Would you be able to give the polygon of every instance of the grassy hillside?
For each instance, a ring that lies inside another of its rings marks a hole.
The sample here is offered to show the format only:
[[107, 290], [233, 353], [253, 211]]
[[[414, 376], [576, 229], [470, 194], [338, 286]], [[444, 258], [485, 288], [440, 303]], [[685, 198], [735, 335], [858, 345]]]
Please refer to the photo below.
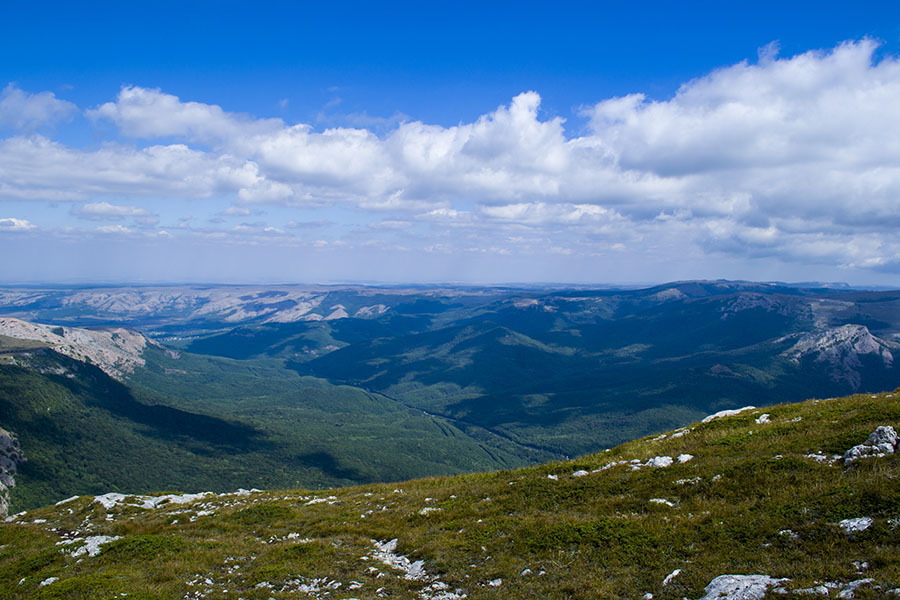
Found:
[[118, 382], [95, 367], [46, 350], [15, 354], [17, 365], [0, 363], [0, 425], [16, 433], [27, 461], [19, 466], [16, 486], [11, 495], [11, 511], [43, 505], [76, 494], [94, 494], [112, 491], [139, 493], [157, 489], [200, 488], [221, 491], [241, 487], [323, 487], [522, 466], [550, 457], [472, 427], [464, 430], [439, 417], [430, 416], [379, 395], [309, 377], [302, 378], [273, 361], [238, 361], [185, 354], [171, 356], [155, 346], [145, 354], [149, 363], [130, 387]]
[[[644, 598], [646, 593], [662, 599], [703, 598], [707, 584], [722, 575], [760, 575], [791, 579], [777, 584], [785, 594], [768, 593], [771, 598], [808, 598], [798, 590], [819, 586], [832, 597], [883, 598], [900, 585], [900, 455], [864, 459], [846, 465], [833, 457], [864, 441], [879, 425], [900, 426], [900, 392], [855, 396], [756, 409], [622, 445], [607, 452], [521, 470], [427, 479], [319, 492], [292, 490], [186, 498], [104, 498], [108, 508], [91, 496], [22, 514], [0, 527], [0, 596], [7, 598], [202, 598], [382, 598], [448, 600], [463, 598]], [[848, 534], [838, 522], [871, 517], [869, 528]]]

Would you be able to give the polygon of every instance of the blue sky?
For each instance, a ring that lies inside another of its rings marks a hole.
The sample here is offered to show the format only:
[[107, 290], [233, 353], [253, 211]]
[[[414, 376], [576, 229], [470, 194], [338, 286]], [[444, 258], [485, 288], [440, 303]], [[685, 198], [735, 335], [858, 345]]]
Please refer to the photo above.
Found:
[[809, 279], [895, 285], [900, 271], [900, 246], [894, 239], [900, 219], [900, 64], [900, 9], [893, 3], [664, 2], [546, 3], [389, 2], [297, 3], [161, 3], [148, 8], [127, 3], [43, 4], [5, 8], [0, 34], [0, 251], [15, 258], [0, 271], [1, 281], [276, 281], [647, 282], [686, 278]]

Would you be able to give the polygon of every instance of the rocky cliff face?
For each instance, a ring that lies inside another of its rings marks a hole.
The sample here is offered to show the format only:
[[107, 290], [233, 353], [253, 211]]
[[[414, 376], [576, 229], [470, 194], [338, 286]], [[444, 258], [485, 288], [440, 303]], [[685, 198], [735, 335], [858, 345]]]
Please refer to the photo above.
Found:
[[834, 382], [846, 382], [854, 389], [858, 389], [861, 383], [861, 376], [859, 370], [862, 366], [859, 356], [868, 355], [881, 359], [886, 367], [893, 366], [894, 352], [900, 349], [900, 344], [882, 339], [873, 335], [866, 326], [851, 324], [838, 327], [815, 331], [802, 335], [794, 345], [782, 354], [797, 364], [803, 358], [812, 357], [816, 362], [825, 363], [829, 366], [829, 372]]
[[74, 359], [95, 364], [110, 376], [120, 380], [136, 368], [145, 364], [142, 354], [147, 344], [154, 343], [139, 333], [128, 329], [119, 327], [113, 328], [89, 329], [54, 326], [32, 323], [13, 318], [0, 318], [0, 334], [11, 338], [41, 342], [61, 353]]
[[15, 486], [15, 478], [18, 464], [24, 461], [23, 455], [15, 435], [12, 433], [0, 428], [0, 517], [5, 517], [8, 513], [10, 489]]

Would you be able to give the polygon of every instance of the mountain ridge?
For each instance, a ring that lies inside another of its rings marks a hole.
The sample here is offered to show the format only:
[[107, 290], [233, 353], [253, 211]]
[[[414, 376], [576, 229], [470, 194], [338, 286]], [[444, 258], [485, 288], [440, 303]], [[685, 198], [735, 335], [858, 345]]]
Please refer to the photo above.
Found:
[[[122, 305], [119, 322], [78, 330], [79, 320], [97, 325], [110, 315], [82, 313], [90, 304], [61, 304], [69, 295], [20, 298], [18, 307], [52, 317], [50, 325], [28, 325], [37, 341], [0, 342], [0, 370], [19, 362], [25, 371], [2, 370], [0, 425], [11, 429], [8, 415], [30, 414], [34, 422], [19, 432], [27, 456], [34, 457], [35, 423], [47, 418], [71, 433], [97, 433], [93, 420], [57, 421], [64, 413], [41, 414], [47, 404], [16, 382], [18, 377], [51, 398], [65, 397], [126, 437], [154, 447], [162, 437], [184, 452], [180, 461], [217, 459], [227, 473], [245, 473], [254, 459], [262, 477], [246, 485], [317, 487], [521, 466], [558, 457], [588, 454], [652, 432], [666, 431], [722, 409], [893, 388], [900, 384], [900, 366], [893, 359], [900, 334], [900, 293], [795, 289], [755, 282], [693, 281], [633, 290], [569, 289], [293, 287], [293, 292], [319, 296], [318, 320], [270, 322], [285, 298], [285, 289], [254, 287], [206, 288], [198, 291], [222, 302], [209, 309], [190, 303], [196, 289], [115, 290], [115, 296], [137, 301], [142, 316], [132, 318]], [[55, 331], [64, 334], [52, 340], [78, 359], [94, 346], [115, 346], [111, 327], [147, 325], [129, 347], [130, 373], [118, 368], [123, 359], [111, 358], [105, 369], [127, 387], [120, 394], [127, 412], [113, 410], [99, 377], [35, 351]], [[137, 420], [166, 414], [225, 428], [225, 423], [253, 430], [245, 456], [224, 451], [162, 423]], [[81, 290], [79, 299], [108, 307], [111, 290]], [[14, 493], [31, 504], [49, 496], [30, 496], [34, 481], [25, 477]], [[78, 449], [67, 460], [116, 463], [116, 457], [84, 456]], [[227, 322], [236, 306], [250, 321]], [[27, 476], [44, 463], [37, 459], [22, 468]], [[175, 477], [170, 485], [183, 487], [191, 482]], [[146, 304], [148, 294], [169, 304]], [[52, 438], [37, 442], [55, 448]], [[323, 320], [339, 310], [342, 318]]]
[[[143, 352], [147, 344], [157, 344], [140, 333], [123, 327], [81, 328], [54, 326], [29, 322], [13, 318], [0, 318], [0, 337], [37, 342], [52, 348], [58, 352], [76, 360], [80, 360], [95, 364], [112, 377], [121, 381], [136, 368], [144, 366]], [[0, 339], [0, 352], [4, 345]]]

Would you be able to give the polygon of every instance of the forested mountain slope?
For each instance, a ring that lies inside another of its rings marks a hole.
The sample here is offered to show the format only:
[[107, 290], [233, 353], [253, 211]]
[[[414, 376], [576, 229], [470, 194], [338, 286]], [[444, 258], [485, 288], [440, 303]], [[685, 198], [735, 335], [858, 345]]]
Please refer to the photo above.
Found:
[[523, 465], [551, 457], [478, 430], [467, 433], [443, 419], [426, 415], [380, 395], [293, 373], [263, 361], [237, 364], [233, 361], [180, 354], [176, 360], [159, 348], [148, 348], [140, 382], [129, 386], [110, 377], [96, 366], [66, 357], [47, 347], [14, 353], [15, 364], [0, 364], [0, 425], [15, 435], [24, 458], [16, 467], [15, 486], [10, 493], [12, 511], [36, 506], [77, 494], [117, 491], [136, 493], [162, 489], [201, 488], [221, 491], [238, 487], [278, 487], [297, 485], [313, 488]]

